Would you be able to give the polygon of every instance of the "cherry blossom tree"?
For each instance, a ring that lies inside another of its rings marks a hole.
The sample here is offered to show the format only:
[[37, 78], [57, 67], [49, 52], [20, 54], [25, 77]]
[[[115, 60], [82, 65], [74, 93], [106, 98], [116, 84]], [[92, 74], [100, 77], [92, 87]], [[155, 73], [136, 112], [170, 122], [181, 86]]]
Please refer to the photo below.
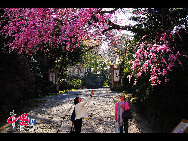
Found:
[[[112, 15], [116, 12], [118, 8], [108, 10], [104, 10], [101, 8], [5, 8], [4, 13], [1, 17], [1, 28], [0, 32], [5, 38], [9, 39], [3, 47], [8, 48], [8, 52], [15, 51], [19, 53], [25, 53], [29, 55], [35, 55], [39, 51], [45, 54], [50, 54], [52, 57], [57, 58], [56, 54], [62, 54], [66, 52], [68, 54], [80, 48], [80, 43], [86, 40], [93, 40], [96, 42], [100, 42], [104, 36], [109, 40], [113, 39], [112, 29], [121, 30], [129, 30], [135, 33], [138, 40], [138, 44], [135, 48], [134, 60], [130, 60], [132, 73], [128, 77], [130, 80], [133, 75], [136, 75], [136, 78], [140, 77], [145, 73], [149, 73], [151, 85], [154, 86], [161, 83], [160, 77], [162, 76], [165, 80], [165, 82], [168, 82], [168, 71], [172, 71], [172, 67], [178, 65], [182, 65], [179, 56], [186, 56], [178, 50], [174, 40], [175, 35], [177, 35], [181, 38], [179, 34], [179, 30], [175, 30], [174, 28], [180, 25], [187, 25], [187, 10], [175, 9], [161, 9], [164, 11], [149, 8], [143, 9], [139, 9], [133, 12], [137, 20], [138, 24], [134, 26], [128, 25], [123, 26], [113, 22], [111, 19]], [[53, 53], [52, 50], [58, 50]], [[181, 14], [183, 10], [185, 14]], [[187, 27], [181, 29], [186, 30]], [[135, 78], [135, 85], [137, 81]]]
[[[149, 80], [152, 86], [155, 86], [162, 83], [162, 82], [166, 83], [169, 81], [168, 76], [168, 72], [173, 70], [173, 67], [180, 65], [183, 67], [183, 65], [180, 58], [188, 56], [182, 51], [177, 41], [177, 36], [181, 41], [186, 40], [181, 38], [180, 30], [187, 32], [187, 20], [188, 10], [183, 8], [153, 8], [139, 8], [134, 10], [132, 19], [136, 20], [137, 24], [133, 26], [122, 26], [115, 24], [110, 21], [111, 26], [102, 32], [108, 31], [113, 29], [124, 30], [129, 30], [135, 33], [134, 37], [137, 41], [137, 45], [134, 48], [134, 52], [133, 59], [129, 61], [132, 66], [131, 69], [132, 73], [126, 77], [130, 80], [134, 74], [135, 81], [133, 85], [136, 85], [138, 78], [144, 75], [149, 75]], [[114, 46], [116, 43], [114, 41]]]
[[[134, 59], [131, 61], [129, 62], [132, 64], [131, 71], [132, 69], [132, 74], [128, 76], [130, 82], [131, 77], [135, 74], [137, 79], [139, 76], [140, 77], [145, 73], [149, 73], [150, 75], [150, 77], [149, 82], [150, 80], [152, 86], [154, 86], [160, 84], [161, 84], [161, 80], [159, 78], [160, 76], [164, 76], [162, 77], [165, 78], [165, 83], [169, 81], [168, 76], [167, 78], [168, 72], [168, 71], [172, 71], [172, 67], [178, 65], [182, 65], [181, 61], [179, 60], [179, 56], [181, 56], [180, 52], [178, 50], [176, 53], [175, 48], [175, 46], [170, 46], [169, 41], [166, 39], [171, 38], [172, 34], [171, 32], [168, 36], [166, 33], [162, 35], [160, 39], [160, 44], [154, 42], [154, 44], [148, 43], [147, 42], [147, 41], [140, 43], [138, 45], [136, 53], [134, 55]], [[135, 81], [134, 85], [136, 85], [137, 80], [136, 78]], [[182, 55], [185, 56], [186, 58], [186, 55]]]
[[188, 12], [187, 9], [171, 9], [165, 8], [167, 9], [151, 9], [139, 9], [133, 13], [137, 15], [138, 23], [135, 27], [141, 26], [143, 27], [139, 30], [143, 30], [143, 32], [137, 32], [137, 34], [143, 34], [136, 37], [143, 37], [137, 39], [141, 40], [135, 48], [136, 52], [135, 52], [133, 60], [129, 62], [133, 65], [131, 68], [132, 72], [131, 75], [128, 75], [129, 81], [134, 74], [136, 78], [133, 85], [136, 85], [138, 78], [145, 74], [149, 73], [151, 85], [155, 86], [162, 83], [163, 79], [165, 84], [169, 81], [168, 76], [168, 72], [173, 70], [173, 67], [180, 65], [183, 67], [181, 60], [179, 58], [188, 56], [184, 52], [180, 51], [181, 49], [177, 43], [176, 37], [178, 36], [181, 41], [182, 38], [178, 31], [183, 30], [187, 33], [187, 16]]
[[17, 50], [18, 53], [22, 53], [24, 52], [28, 54], [35, 54], [39, 49], [45, 53], [49, 51], [48, 46], [52, 48], [61, 48], [61, 50], [66, 50], [71, 51], [75, 49], [80, 47], [79, 43], [87, 39], [100, 40], [100, 35], [102, 35], [102, 31], [107, 28], [107, 24], [110, 14], [100, 14], [101, 9], [93, 8], [4, 8], [4, 14], [1, 18], [1, 34], [3, 34], [5, 38], [12, 37], [12, 40], [5, 45], [8, 46], [10, 52], [13, 50]]

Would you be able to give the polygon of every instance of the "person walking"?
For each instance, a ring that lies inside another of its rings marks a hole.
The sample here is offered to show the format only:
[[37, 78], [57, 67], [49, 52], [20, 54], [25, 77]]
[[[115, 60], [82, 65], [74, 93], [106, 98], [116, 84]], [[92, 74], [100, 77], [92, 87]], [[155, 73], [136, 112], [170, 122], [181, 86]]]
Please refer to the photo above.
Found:
[[82, 118], [85, 118], [86, 120], [90, 119], [88, 118], [88, 114], [86, 108], [84, 106], [92, 97], [94, 93], [92, 92], [94, 91], [91, 91], [91, 95], [86, 98], [82, 103], [81, 98], [77, 97], [74, 99], [75, 109], [75, 118], [74, 122], [71, 123], [73, 124], [75, 129], [75, 133], [79, 133], [81, 132], [82, 122]]
[[128, 133], [128, 119], [124, 119], [122, 118], [122, 114], [125, 110], [129, 110], [129, 104], [126, 100], [125, 102], [125, 96], [122, 94], [120, 97], [120, 101], [117, 102], [115, 106], [115, 120], [119, 125], [120, 133], [123, 133], [123, 126], [124, 128], [125, 133]]

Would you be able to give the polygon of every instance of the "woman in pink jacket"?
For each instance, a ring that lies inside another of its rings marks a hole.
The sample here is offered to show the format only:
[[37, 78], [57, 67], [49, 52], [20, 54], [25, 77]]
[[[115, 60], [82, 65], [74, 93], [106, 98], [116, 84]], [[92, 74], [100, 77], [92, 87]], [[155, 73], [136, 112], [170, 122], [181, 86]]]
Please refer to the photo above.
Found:
[[124, 95], [121, 95], [120, 97], [120, 101], [116, 103], [115, 108], [115, 121], [118, 122], [120, 131], [120, 133], [123, 133], [123, 127], [124, 125], [124, 129], [125, 133], [128, 133], [128, 120], [124, 120], [122, 117], [122, 115], [123, 111], [128, 110], [129, 110], [129, 104], [126, 100], [125, 102], [125, 98]]

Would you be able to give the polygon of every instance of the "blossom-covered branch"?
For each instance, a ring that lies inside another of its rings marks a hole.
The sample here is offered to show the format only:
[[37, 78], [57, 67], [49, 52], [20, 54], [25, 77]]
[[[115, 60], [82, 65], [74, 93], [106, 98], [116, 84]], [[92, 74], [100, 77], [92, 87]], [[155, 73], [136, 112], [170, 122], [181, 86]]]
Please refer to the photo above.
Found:
[[[66, 49], [68, 50], [80, 47], [79, 42], [85, 40], [89, 39], [100, 40], [98, 36], [102, 35], [102, 31], [108, 27], [106, 22], [110, 16], [110, 14], [105, 14], [101, 15], [98, 11], [100, 9], [94, 8], [36, 8], [4, 8], [4, 14], [1, 18], [5, 20], [0, 21], [6, 23], [1, 29], [0, 33], [4, 34], [5, 39], [9, 36], [14, 38], [5, 45], [9, 47], [9, 51], [16, 50], [20, 53], [24, 51], [29, 54], [37, 53], [35, 52], [40, 49], [45, 52], [44, 53], [48, 51], [46, 45], [50, 46], [53, 48], [61, 47], [62, 49]], [[94, 14], [95, 20], [93, 17]]]

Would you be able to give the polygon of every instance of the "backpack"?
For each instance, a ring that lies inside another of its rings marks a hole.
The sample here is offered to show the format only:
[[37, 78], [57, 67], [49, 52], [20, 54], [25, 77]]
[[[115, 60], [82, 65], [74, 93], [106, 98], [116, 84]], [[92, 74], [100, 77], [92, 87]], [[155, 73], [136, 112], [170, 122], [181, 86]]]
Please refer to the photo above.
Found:
[[72, 113], [70, 121], [71, 120], [73, 123], [75, 120], [75, 115], [76, 117], [75, 112], [75, 107]]

